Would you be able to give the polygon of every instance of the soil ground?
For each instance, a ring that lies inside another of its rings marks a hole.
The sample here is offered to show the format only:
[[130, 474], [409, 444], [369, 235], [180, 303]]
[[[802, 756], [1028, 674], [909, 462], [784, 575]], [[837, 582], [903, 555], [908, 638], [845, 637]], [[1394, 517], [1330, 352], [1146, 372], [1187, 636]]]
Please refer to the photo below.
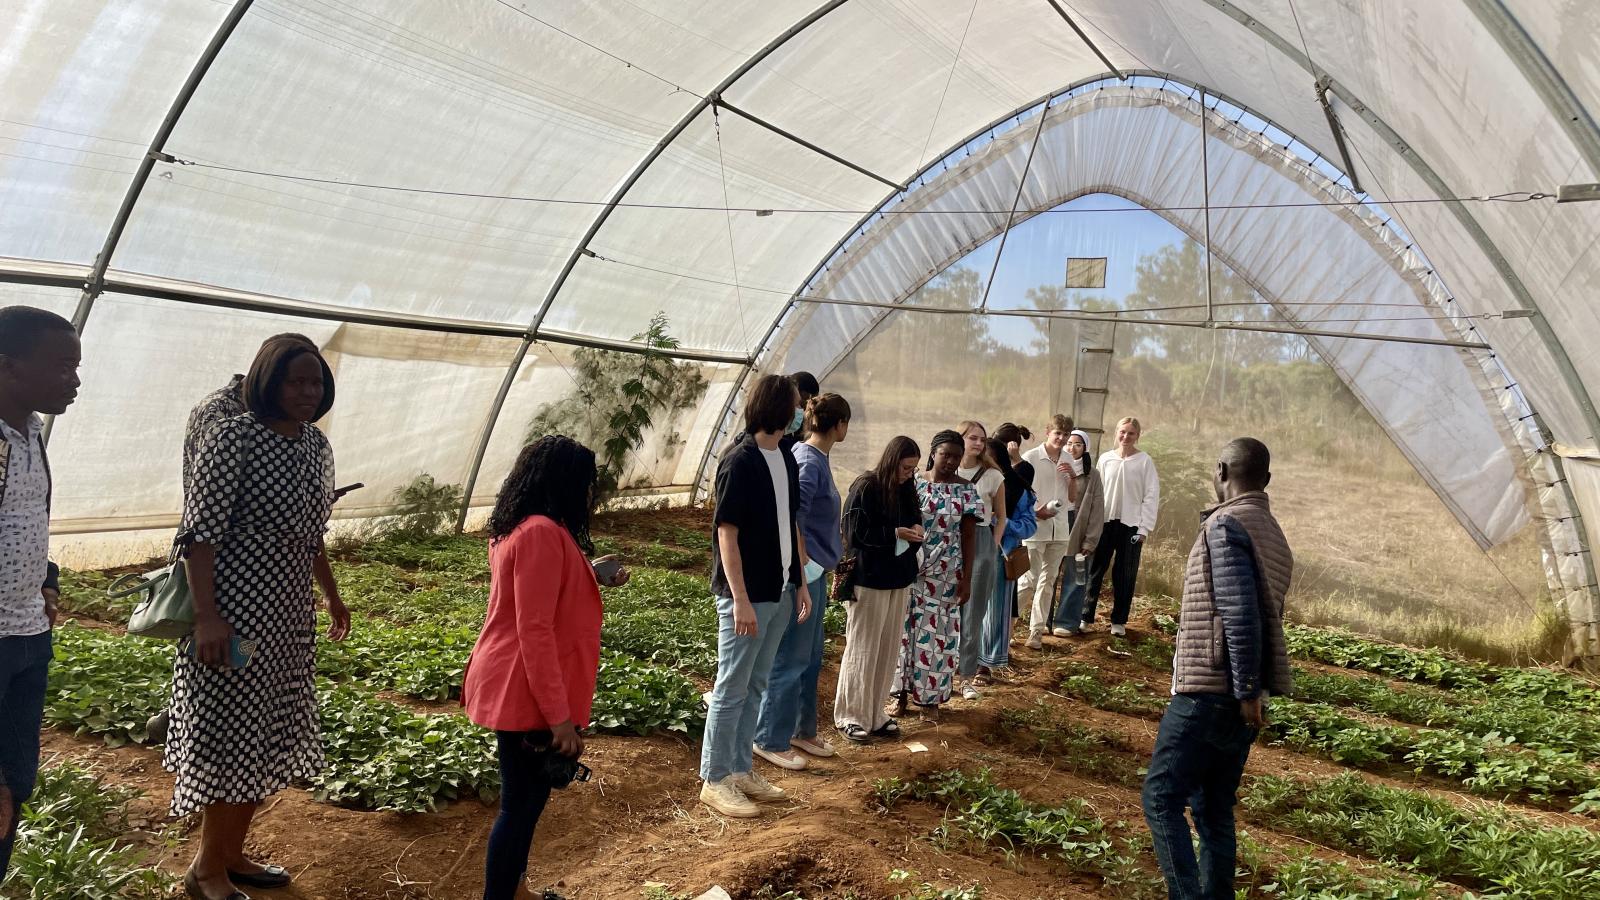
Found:
[[[930, 839], [942, 813], [930, 804], [906, 803], [886, 812], [873, 799], [873, 781], [957, 767], [990, 766], [999, 782], [1038, 802], [1080, 797], [1121, 834], [1144, 833], [1137, 787], [1080, 778], [1000, 726], [1002, 709], [1029, 707], [1042, 700], [1073, 722], [1121, 734], [1126, 755], [1147, 760], [1156, 732], [1156, 721], [1102, 712], [1054, 693], [1062, 664], [1075, 659], [1142, 682], [1160, 677], [1134, 659], [1110, 652], [1104, 631], [1072, 641], [1048, 639], [1042, 652], [1014, 646], [1011, 677], [974, 702], [955, 700], [936, 714], [906, 717], [901, 740], [854, 747], [824, 728], [840, 753], [799, 773], [782, 772], [758, 761], [764, 773], [791, 794], [759, 820], [725, 820], [698, 803], [698, 744], [671, 736], [593, 737], [585, 757], [595, 779], [555, 793], [540, 823], [529, 869], [530, 882], [569, 898], [642, 898], [651, 883], [690, 897], [719, 884], [735, 898], [892, 898], [908, 889], [888, 881], [894, 869], [943, 886], [980, 885], [986, 899], [1099, 897], [1100, 881], [1039, 856]], [[287, 790], [262, 807], [248, 847], [253, 857], [286, 865], [296, 876], [291, 889], [250, 892], [258, 898], [325, 898], [329, 900], [451, 899], [480, 897], [484, 847], [496, 810], [471, 799], [434, 813], [410, 815], [352, 810], [313, 801], [304, 791]], [[48, 730], [44, 753], [92, 761], [113, 782], [141, 789], [132, 824], [145, 832], [160, 866], [180, 874], [194, 852], [195, 822], [168, 823], [164, 809], [172, 786], [154, 748], [106, 746], [97, 740]], [[707, 533], [703, 513], [677, 510], [602, 516], [595, 533], [628, 542], [678, 543], [685, 531]], [[1348, 769], [1272, 747], [1257, 747], [1250, 760], [1250, 772], [1325, 777]], [[833, 638], [822, 678], [820, 721], [829, 723], [840, 640]], [[1339, 853], [1245, 823], [1255, 838], [1269, 846]], [[1521, 808], [1562, 824], [1591, 824], [1593, 820]], [[1133, 636], [1152, 630], [1147, 612], [1140, 611], [1131, 626]], [[1460, 803], [1481, 802], [1449, 792]]]

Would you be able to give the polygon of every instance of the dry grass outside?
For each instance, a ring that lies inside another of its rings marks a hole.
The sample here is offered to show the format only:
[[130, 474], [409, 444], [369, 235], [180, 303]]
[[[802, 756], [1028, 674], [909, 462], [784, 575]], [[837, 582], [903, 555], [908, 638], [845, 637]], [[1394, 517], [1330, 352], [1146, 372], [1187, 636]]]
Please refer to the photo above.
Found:
[[[1414, 646], [1438, 647], [1502, 665], [1560, 661], [1568, 629], [1553, 608], [1538, 565], [1539, 549], [1533, 528], [1487, 553], [1480, 550], [1428, 488], [1416, 476], [1364, 482], [1329, 467], [1292, 462], [1274, 464], [1273, 507], [1296, 555], [1295, 581], [1288, 603], [1289, 618], [1305, 625], [1340, 627]], [[1140, 591], [1153, 596], [1179, 596], [1188, 542], [1173, 535], [1148, 547], [1141, 570]]]

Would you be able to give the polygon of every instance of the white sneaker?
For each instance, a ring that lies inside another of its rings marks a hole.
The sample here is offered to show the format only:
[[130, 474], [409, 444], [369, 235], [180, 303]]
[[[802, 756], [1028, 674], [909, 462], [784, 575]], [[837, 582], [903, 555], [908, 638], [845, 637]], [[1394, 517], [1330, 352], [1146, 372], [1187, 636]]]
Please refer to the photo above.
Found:
[[1060, 638], [1069, 638], [1079, 635], [1078, 631], [1058, 626], [1052, 629], [1053, 636]]
[[755, 755], [783, 769], [796, 771], [806, 769], [807, 761], [804, 755], [792, 749], [784, 751], [769, 751], [757, 744], [752, 747]]
[[707, 781], [703, 784], [699, 800], [715, 811], [726, 816], [741, 818], [760, 817], [760, 809], [735, 785], [735, 776], [730, 775], [719, 781]]
[[979, 692], [973, 684], [969, 682], [964, 685], [962, 689], [962, 699], [969, 701], [974, 701], [979, 700], [981, 696]]
[[1117, 637], [1122, 637], [1126, 635], [1126, 629], [1125, 625], [1115, 624], [1110, 625], [1110, 635]]
[[744, 796], [751, 800], [772, 801], [784, 799], [787, 795], [783, 789], [771, 783], [758, 773], [753, 771], [746, 773], [736, 773], [729, 777], [736, 789]]
[[1043, 645], [1042, 642], [1042, 636], [1039, 634], [1031, 634], [1027, 641], [1025, 646], [1029, 649], [1034, 650], [1041, 650]]
[[810, 738], [794, 738], [791, 742], [791, 746], [813, 757], [822, 758], [829, 758], [836, 755], [836, 750], [827, 740], [820, 737]]

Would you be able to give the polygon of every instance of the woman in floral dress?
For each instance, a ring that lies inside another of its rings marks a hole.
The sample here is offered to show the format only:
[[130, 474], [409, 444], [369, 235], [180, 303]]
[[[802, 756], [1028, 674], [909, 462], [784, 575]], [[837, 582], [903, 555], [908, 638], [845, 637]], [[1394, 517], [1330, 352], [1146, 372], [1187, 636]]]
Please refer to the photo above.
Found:
[[976, 526], [983, 504], [975, 487], [956, 473], [965, 450], [961, 434], [946, 429], [933, 437], [928, 470], [917, 478], [917, 491], [926, 537], [923, 562], [912, 590], [896, 676], [897, 715], [905, 712], [908, 702], [933, 708], [950, 699], [959, 659], [960, 608], [969, 598]]

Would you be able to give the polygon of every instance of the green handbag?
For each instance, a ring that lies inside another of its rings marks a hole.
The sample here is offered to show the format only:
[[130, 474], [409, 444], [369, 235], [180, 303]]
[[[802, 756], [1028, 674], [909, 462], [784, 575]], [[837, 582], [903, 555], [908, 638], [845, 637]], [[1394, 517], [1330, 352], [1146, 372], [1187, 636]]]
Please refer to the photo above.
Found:
[[106, 589], [109, 598], [119, 598], [141, 593], [146, 594], [132, 612], [127, 628], [127, 635], [166, 639], [180, 639], [193, 632], [195, 613], [184, 560], [175, 554], [168, 566], [145, 574], [129, 573], [118, 578]]

